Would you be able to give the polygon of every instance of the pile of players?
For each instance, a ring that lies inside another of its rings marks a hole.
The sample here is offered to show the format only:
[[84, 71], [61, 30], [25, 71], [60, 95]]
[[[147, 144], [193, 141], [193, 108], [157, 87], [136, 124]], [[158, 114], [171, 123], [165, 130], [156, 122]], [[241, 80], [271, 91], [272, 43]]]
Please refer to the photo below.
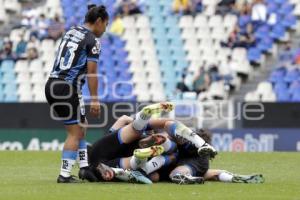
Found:
[[193, 131], [180, 122], [169, 119], [153, 119], [152, 116], [163, 112], [171, 112], [174, 108], [174, 104], [166, 102], [150, 105], [145, 107], [132, 118], [127, 116], [123, 116], [117, 120], [107, 134], [88, 148], [89, 166], [95, 177], [88, 181], [121, 181], [136, 182], [150, 184], [154, 182], [163, 181], [172, 182], [180, 184], [202, 184], [206, 181], [215, 181], [241, 183], [261, 183], [265, 181], [261, 174], [247, 175], [237, 175], [224, 170], [209, 169], [209, 161], [217, 156], [217, 152], [211, 145], [211, 135], [208, 130]]

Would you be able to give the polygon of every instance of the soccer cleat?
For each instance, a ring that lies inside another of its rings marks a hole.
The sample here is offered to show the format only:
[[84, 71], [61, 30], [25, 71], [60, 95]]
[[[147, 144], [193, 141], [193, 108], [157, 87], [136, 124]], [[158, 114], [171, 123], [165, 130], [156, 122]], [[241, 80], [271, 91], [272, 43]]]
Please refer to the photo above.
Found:
[[[192, 141], [196, 139], [198, 138], [196, 137], [201, 137], [194, 132], [183, 124], [182, 123], [178, 123], [177, 126], [175, 133], [175, 135], [177, 138], [186, 140], [194, 144]], [[202, 146], [198, 148], [198, 152], [199, 156], [209, 156], [211, 160], [212, 159], [217, 155], [217, 152], [210, 144], [206, 143]]]
[[140, 140], [139, 143], [139, 147], [142, 148], [147, 148], [149, 147], [163, 144], [166, 140], [166, 138], [164, 136], [160, 135], [151, 135], [145, 138]]
[[217, 156], [217, 152], [214, 148], [214, 147], [207, 143], [206, 142], [203, 146], [198, 149], [198, 155], [201, 156], [207, 156], [211, 159], [215, 158], [216, 154]]
[[79, 180], [74, 177], [76, 176], [65, 177], [61, 175], [59, 175], [57, 179], [57, 183], [80, 183], [80, 181]]
[[170, 102], [163, 102], [165, 103], [160, 103], [149, 105], [143, 108], [142, 111], [143, 114], [149, 117], [155, 114], [158, 114], [164, 111], [165, 112], [169, 112], [173, 110], [174, 108], [174, 104]]
[[142, 183], [145, 184], [152, 184], [152, 181], [145, 175], [141, 172], [139, 171], [129, 171], [130, 173], [130, 177], [131, 175], [130, 180], [132, 182]]
[[139, 159], [144, 159], [157, 156], [161, 155], [164, 151], [164, 147], [160, 145], [156, 145], [158, 146], [153, 146], [146, 148], [138, 149], [134, 150], [134, 156]]
[[189, 175], [180, 174], [176, 174], [172, 177], [171, 178], [172, 182], [179, 184], [204, 184], [204, 178], [202, 177], [196, 177]]
[[90, 182], [96, 182], [100, 181], [98, 179], [93, 172], [89, 167], [83, 167], [85, 168], [80, 168], [78, 175], [80, 179], [84, 180], [88, 180]]
[[255, 183], [253, 184], [258, 183], [264, 183], [265, 180], [262, 174], [255, 174], [253, 175], [234, 175], [232, 179], [232, 182], [235, 183]]

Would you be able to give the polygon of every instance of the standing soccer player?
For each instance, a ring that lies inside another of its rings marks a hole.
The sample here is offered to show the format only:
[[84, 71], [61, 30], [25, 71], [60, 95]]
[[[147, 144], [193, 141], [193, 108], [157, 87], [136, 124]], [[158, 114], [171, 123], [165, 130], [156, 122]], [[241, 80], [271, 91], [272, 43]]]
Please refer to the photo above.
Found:
[[45, 88], [46, 99], [51, 107], [51, 113], [54, 109], [59, 119], [63, 121], [67, 132], [67, 136], [62, 153], [62, 161], [60, 173], [57, 179], [57, 183], [72, 183], [79, 182], [70, 173], [78, 157], [80, 167], [79, 176], [80, 179], [86, 179], [92, 182], [97, 180], [89, 168], [87, 154], [85, 135], [86, 129], [81, 125], [87, 123], [85, 113], [81, 92], [81, 89], [87, 76], [88, 85], [91, 98], [90, 109], [90, 113], [96, 117], [100, 115], [100, 103], [98, 97], [98, 85], [97, 70], [100, 51], [100, 44], [97, 38], [101, 37], [107, 26], [109, 17], [105, 7], [103, 6], [89, 5], [87, 13], [85, 17], [85, 25], [72, 27], [63, 37], [59, 47], [53, 69], [47, 82]]

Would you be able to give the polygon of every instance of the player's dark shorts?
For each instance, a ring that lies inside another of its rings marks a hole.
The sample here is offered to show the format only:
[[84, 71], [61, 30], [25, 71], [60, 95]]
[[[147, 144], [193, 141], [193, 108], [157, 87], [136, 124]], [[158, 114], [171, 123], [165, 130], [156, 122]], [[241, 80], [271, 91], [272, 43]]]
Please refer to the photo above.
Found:
[[82, 96], [75, 87], [71, 84], [63, 80], [51, 78], [47, 82], [45, 88], [45, 92], [46, 98], [50, 106], [51, 118], [53, 115], [53, 111], [55, 111], [56, 115], [54, 119], [62, 121], [67, 125], [83, 123], [85, 122], [85, 110], [83, 101]]
[[170, 165], [162, 168], [159, 170], [158, 171], [160, 179], [160, 181], [166, 182], [171, 180], [170, 179], [169, 176], [176, 167], [183, 166], [189, 167], [192, 173], [191, 175], [194, 176], [203, 177], [209, 168], [209, 159], [207, 158], [196, 157], [192, 157], [190, 158], [179, 158], [178, 162], [175, 164]]
[[92, 167], [97, 167], [97, 166], [100, 162], [107, 165], [111, 167], [118, 167], [122, 168], [121, 158], [129, 157], [133, 155], [133, 151], [137, 148], [138, 148], [138, 141], [134, 142], [130, 144], [123, 144], [120, 138], [120, 134], [123, 130], [121, 129], [111, 133], [110, 133], [104, 136], [93, 144], [88, 156], [89, 156], [89, 162]]
[[178, 166], [185, 166], [189, 167], [192, 173], [192, 177], [193, 176], [203, 177], [205, 173], [206, 173], [209, 168], [209, 160], [207, 157], [203, 157], [197, 156], [199, 157], [183, 158], [179, 158], [177, 165]]

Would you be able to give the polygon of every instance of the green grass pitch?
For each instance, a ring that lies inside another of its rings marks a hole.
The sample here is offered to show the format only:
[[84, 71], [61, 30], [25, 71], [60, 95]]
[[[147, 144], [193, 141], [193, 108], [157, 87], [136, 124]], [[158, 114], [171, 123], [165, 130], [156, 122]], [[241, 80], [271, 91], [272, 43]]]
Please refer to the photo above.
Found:
[[[215, 160], [211, 163], [211, 167], [225, 169], [237, 173], [249, 173], [256, 172], [264, 174], [266, 181], [264, 184], [229, 184], [213, 182], [207, 182], [203, 185], [180, 185], [165, 183], [146, 185], [123, 183], [93, 183], [71, 184], [56, 184], [56, 180], [60, 165], [60, 152], [0, 152], [0, 199], [7, 200], [11, 199], [16, 200], [36, 200], [51, 199], [55, 200], [88, 199], [103, 200], [107, 199], [120, 200], [141, 200], [145, 199], [154, 200], [164, 200], [171, 199], [175, 200], [208, 199], [265, 199], [281, 199], [300, 200], [300, 153], [220, 153]], [[76, 167], [75, 173], [79, 170]]]

